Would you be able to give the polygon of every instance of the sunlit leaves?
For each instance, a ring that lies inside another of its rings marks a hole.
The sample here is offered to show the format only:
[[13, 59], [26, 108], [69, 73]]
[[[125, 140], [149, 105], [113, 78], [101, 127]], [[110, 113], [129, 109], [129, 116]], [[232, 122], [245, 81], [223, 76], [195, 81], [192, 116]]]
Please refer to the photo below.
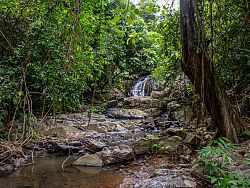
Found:
[[[113, 79], [114, 75], [118, 74], [115, 85], [119, 84], [117, 80], [121, 80], [125, 77], [132, 77], [137, 75], [144, 71], [150, 72], [155, 67], [165, 61], [165, 57], [162, 53], [163, 35], [156, 32], [157, 28], [156, 18], [157, 6], [152, 2], [137, 6], [125, 0], [121, 0], [85, 1], [79, 6], [76, 1], [65, 0], [63, 1], [27, 1], [9, 0], [0, 3], [0, 7], [1, 13], [6, 14], [21, 29], [17, 31], [14, 25], [10, 29], [11, 33], [5, 33], [7, 37], [11, 39], [12, 51], [0, 60], [6, 67], [0, 70], [6, 73], [3, 79], [4, 86], [1, 89], [1, 105], [6, 109], [8, 104], [16, 104], [17, 99], [25, 95], [22, 85], [23, 83], [23, 77], [22, 68], [27, 69], [27, 73], [25, 78], [28, 91], [40, 94], [30, 96], [36, 106], [42, 107], [43, 100], [47, 110], [53, 105], [54, 112], [58, 112], [76, 109], [81, 102], [82, 95], [88, 92], [92, 92], [108, 81]], [[27, 25], [22, 25], [20, 20], [24, 20]], [[18, 36], [21, 32], [22, 37]], [[7, 107], [11, 109], [14, 107]]]
[[179, 17], [179, 12], [177, 11], [170, 11], [172, 12], [163, 11], [158, 18], [158, 23], [156, 29], [162, 36], [162, 39], [157, 42], [161, 47], [160, 49], [161, 49], [160, 53], [162, 56], [165, 55], [164, 61], [160, 62], [156, 69], [153, 71], [153, 75], [161, 82], [163, 83], [167, 81], [172, 77], [176, 75], [180, 70], [179, 66], [180, 56], [181, 47], [180, 44], [180, 38]]
[[130, 16], [128, 16], [127, 21], [128, 19], [128, 24], [132, 25], [133, 21], [133, 18]]
[[120, 22], [120, 15], [116, 15], [113, 20], [113, 22], [116, 24], [119, 20]]

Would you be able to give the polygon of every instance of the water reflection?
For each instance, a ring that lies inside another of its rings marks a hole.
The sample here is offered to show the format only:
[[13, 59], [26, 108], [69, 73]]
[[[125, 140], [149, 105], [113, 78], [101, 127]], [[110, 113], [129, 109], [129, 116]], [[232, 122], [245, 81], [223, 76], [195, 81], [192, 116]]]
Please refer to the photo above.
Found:
[[72, 164], [72, 157], [64, 166], [64, 170], [62, 170], [61, 166], [65, 158], [54, 158], [38, 159], [36, 160], [34, 165], [31, 165], [19, 170], [10, 176], [8, 177], [0, 178], [0, 187], [3, 188], [67, 188], [115, 188], [121, 183], [123, 179], [123, 175], [114, 170], [110, 169], [106, 170], [99, 168], [80, 167], [76, 167], [66, 164]]

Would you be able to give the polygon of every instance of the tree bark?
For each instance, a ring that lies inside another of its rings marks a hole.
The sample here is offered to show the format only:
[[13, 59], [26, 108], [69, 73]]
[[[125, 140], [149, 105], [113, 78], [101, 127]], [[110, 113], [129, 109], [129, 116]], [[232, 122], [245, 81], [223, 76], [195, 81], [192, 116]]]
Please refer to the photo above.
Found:
[[203, 41], [204, 37], [202, 24], [201, 17], [197, 15], [194, 8], [196, 3], [195, 0], [180, 0], [181, 21], [182, 47], [182, 56], [181, 65], [182, 69], [189, 79], [190, 79], [199, 95], [200, 95], [218, 130], [218, 136], [224, 136], [238, 143], [238, 138], [242, 133], [244, 129], [241, 122], [238, 112], [234, 108], [227, 97], [225, 92], [222, 88], [216, 76], [213, 64], [208, 54], [205, 46]]

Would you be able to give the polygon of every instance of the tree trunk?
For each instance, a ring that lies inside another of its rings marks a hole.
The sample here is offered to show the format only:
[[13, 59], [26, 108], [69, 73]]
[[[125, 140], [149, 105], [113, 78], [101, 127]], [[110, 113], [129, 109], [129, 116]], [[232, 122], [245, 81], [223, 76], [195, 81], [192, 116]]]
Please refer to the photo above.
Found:
[[209, 57], [203, 41], [203, 37], [204, 38], [202, 25], [201, 18], [198, 16], [195, 17], [195, 0], [180, 0], [181, 21], [182, 41], [182, 54], [181, 67], [184, 72], [192, 82], [196, 90], [201, 97], [213, 120], [218, 130], [218, 136], [224, 136], [238, 143], [238, 136], [240, 136], [244, 130], [238, 113], [234, 108], [227, 97], [225, 92], [220, 85], [219, 81], [216, 77], [215, 71], [212, 63]]

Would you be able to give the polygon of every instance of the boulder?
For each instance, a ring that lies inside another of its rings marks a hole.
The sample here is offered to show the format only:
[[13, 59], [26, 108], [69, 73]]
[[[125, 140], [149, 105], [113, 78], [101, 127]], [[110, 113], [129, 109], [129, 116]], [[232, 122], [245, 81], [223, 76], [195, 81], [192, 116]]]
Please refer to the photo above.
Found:
[[151, 108], [161, 108], [166, 106], [165, 102], [160, 101], [162, 100], [155, 99], [151, 97], [147, 96], [143, 97], [138, 96], [134, 97], [129, 97], [124, 99], [124, 105], [130, 107], [130, 108], [134, 107], [139, 108], [144, 108], [142, 109], [146, 108], [148, 109]]
[[95, 131], [99, 133], [115, 132], [116, 131], [120, 132], [124, 132], [128, 129], [122, 126], [124, 124], [121, 121], [117, 122], [119, 121], [113, 122], [115, 121], [108, 121], [107, 119], [107, 121], [95, 123], [91, 123], [87, 126], [87, 130], [90, 131]]
[[169, 111], [176, 111], [181, 108], [181, 106], [177, 101], [173, 101], [169, 103], [168, 102], [168, 107]]
[[183, 139], [179, 136], [170, 136], [172, 137], [166, 136], [164, 136], [160, 138], [159, 144], [167, 146], [166, 147], [166, 151], [165, 149], [164, 153], [171, 153], [169, 154], [177, 153], [177, 152], [179, 148], [182, 144]]
[[95, 131], [99, 133], [105, 133], [109, 131], [108, 129], [109, 128], [105, 126], [101, 123], [90, 123], [87, 127], [87, 131]]
[[45, 135], [47, 135], [55, 137], [66, 138], [75, 137], [79, 135], [81, 131], [78, 129], [74, 127], [70, 126], [56, 126], [58, 127], [54, 127], [49, 129], [45, 132]]
[[164, 169], [155, 169], [154, 176], [168, 176], [181, 175], [182, 174], [180, 170], [172, 169], [168, 169], [162, 168]]
[[182, 138], [183, 139], [185, 139], [187, 134], [185, 130], [182, 128], [169, 128], [165, 131], [171, 136], [178, 136]]
[[102, 106], [104, 106], [108, 108], [112, 108], [116, 106], [117, 106], [118, 102], [117, 100], [112, 100], [107, 102]]
[[172, 116], [176, 119], [177, 119], [182, 122], [186, 122], [185, 115], [184, 116], [184, 111], [180, 109], [181, 110], [179, 110], [172, 112], [171, 113]]
[[189, 161], [189, 155], [191, 155], [193, 151], [191, 150], [189, 146], [183, 144], [179, 146], [178, 149], [178, 154], [181, 154], [185, 156], [184, 159], [184, 160]]
[[110, 108], [112, 109], [107, 109], [106, 113], [106, 117], [107, 116], [111, 118], [124, 119], [141, 119], [145, 116], [148, 116], [148, 114], [142, 110], [136, 109], [131, 109], [115, 108]]
[[97, 155], [101, 157], [104, 163], [104, 164], [108, 165], [109, 164], [113, 164], [130, 160], [134, 158], [134, 154], [133, 150], [129, 147], [125, 145], [121, 145], [117, 146], [109, 147], [104, 147], [102, 151], [97, 153]]
[[145, 154], [149, 152], [152, 144], [149, 140], [143, 139], [140, 140], [132, 144], [132, 147], [136, 155], [138, 155]]
[[160, 170], [156, 170], [155, 175], [156, 176], [145, 180], [140, 181], [134, 185], [134, 188], [159, 188], [178, 187], [192, 187], [192, 188], [196, 187], [196, 184], [195, 179], [189, 176], [184, 175], [181, 171], [168, 169], [158, 169]]
[[143, 109], [144, 111], [147, 115], [145, 116], [150, 117], [156, 117], [162, 114], [162, 110], [158, 108], [150, 108], [146, 109]]
[[165, 98], [163, 97], [167, 96], [168, 93], [163, 91], [152, 91], [150, 96], [153, 98], [160, 99], [161, 98]]
[[195, 177], [199, 177], [198, 178], [202, 179], [209, 176], [209, 171], [201, 167], [200, 167], [196, 166], [198, 167], [192, 168], [191, 174]]
[[141, 121], [142, 124], [146, 125], [150, 125], [155, 126], [155, 119], [152, 117], [148, 117], [150, 118], [146, 118]]
[[202, 138], [199, 136], [195, 134], [197, 133], [193, 132], [188, 132], [186, 137], [185, 138], [184, 143], [190, 145], [193, 149], [197, 149], [201, 147], [202, 143]]
[[45, 142], [42, 141], [37, 143], [38, 145], [37, 151], [42, 154], [44, 151], [40, 148], [45, 148], [47, 152], [51, 154], [52, 153], [63, 153], [68, 154], [70, 150], [71, 153], [77, 153], [82, 150], [84, 149], [83, 146], [84, 145], [80, 142], [76, 142], [68, 140], [48, 140]]
[[155, 124], [157, 127], [166, 128], [170, 127], [174, 122], [173, 121], [163, 120], [156, 119], [155, 122]]
[[98, 141], [94, 139], [87, 139], [85, 142], [85, 147], [86, 147], [91, 151], [96, 151], [94, 152], [98, 151], [101, 151], [106, 145], [105, 143]]
[[85, 155], [77, 159], [73, 164], [77, 166], [87, 166], [92, 167], [90, 166], [95, 167], [101, 167], [103, 166], [103, 162], [101, 158], [98, 155], [94, 154], [85, 154]]
[[57, 146], [57, 150], [56, 152], [62, 153], [60, 152], [68, 154], [69, 152], [73, 153], [77, 153], [82, 150], [83, 150], [83, 147], [79, 146], [75, 146], [70, 144], [72, 143], [61, 142], [61, 143], [60, 142], [56, 143], [58, 147]]

